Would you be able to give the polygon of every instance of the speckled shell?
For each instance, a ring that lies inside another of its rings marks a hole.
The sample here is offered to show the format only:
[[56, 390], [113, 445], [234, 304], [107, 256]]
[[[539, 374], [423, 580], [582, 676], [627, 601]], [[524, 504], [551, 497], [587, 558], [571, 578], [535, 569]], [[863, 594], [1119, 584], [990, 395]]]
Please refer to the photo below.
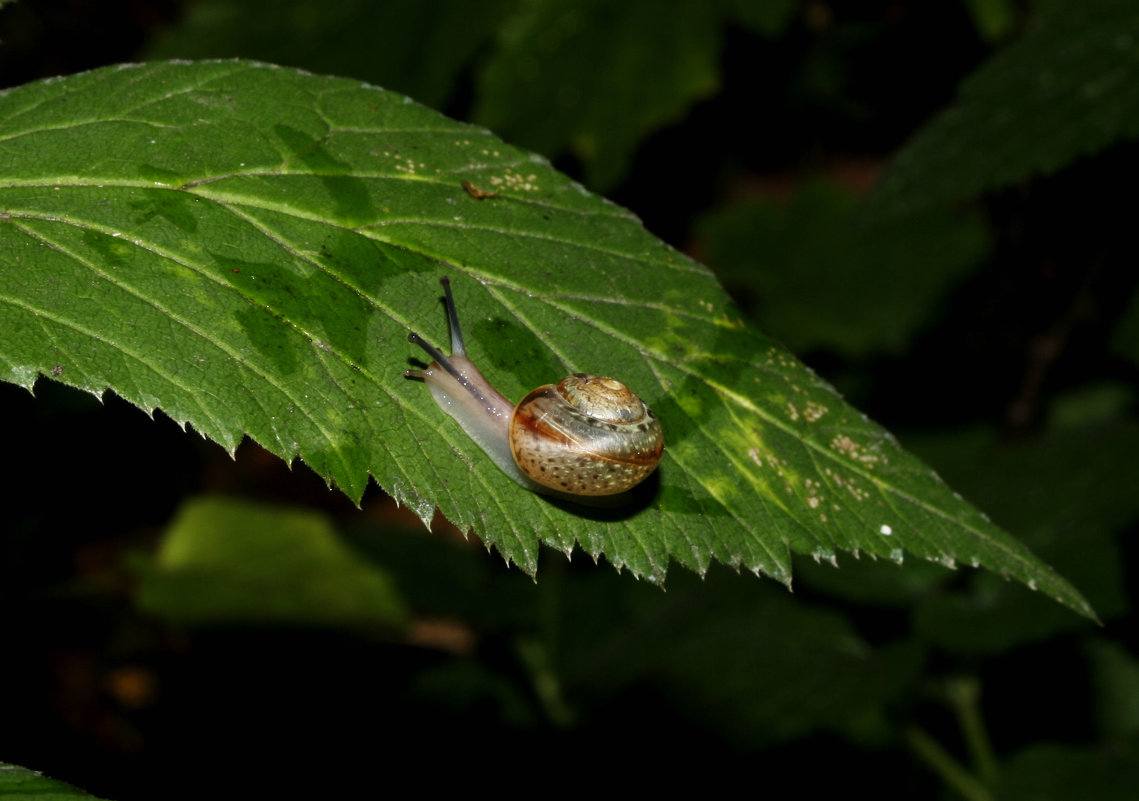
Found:
[[632, 488], [653, 472], [660, 460], [663, 448], [663, 435], [659, 421], [650, 409], [624, 383], [612, 378], [578, 373], [565, 378], [556, 385], [545, 385], [529, 393], [515, 408], [510, 424], [510, 445], [515, 461], [524, 473], [539, 484], [561, 492], [577, 495], [612, 495]]

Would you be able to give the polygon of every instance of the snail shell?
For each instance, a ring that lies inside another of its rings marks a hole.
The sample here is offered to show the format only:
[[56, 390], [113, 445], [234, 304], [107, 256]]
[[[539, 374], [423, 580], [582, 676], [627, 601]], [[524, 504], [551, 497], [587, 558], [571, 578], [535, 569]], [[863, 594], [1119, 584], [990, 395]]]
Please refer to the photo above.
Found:
[[405, 376], [424, 380], [436, 401], [496, 463], [509, 476], [527, 489], [569, 499], [620, 494], [636, 486], [655, 470], [663, 452], [663, 435], [659, 420], [635, 393], [618, 379], [578, 373], [531, 391], [516, 407], [490, 385], [466, 355], [448, 279], [442, 278], [452, 338], [452, 353], [448, 358], [413, 332], [408, 339], [423, 348], [433, 360], [427, 369], [406, 371]]
[[510, 424], [510, 444], [514, 461], [528, 477], [546, 487], [575, 495], [608, 495], [626, 491], [644, 480], [658, 465], [663, 449], [663, 438], [659, 421], [647, 406], [623, 383], [613, 378], [578, 373], [565, 377], [556, 385], [546, 385], [532, 391], [516, 406]]

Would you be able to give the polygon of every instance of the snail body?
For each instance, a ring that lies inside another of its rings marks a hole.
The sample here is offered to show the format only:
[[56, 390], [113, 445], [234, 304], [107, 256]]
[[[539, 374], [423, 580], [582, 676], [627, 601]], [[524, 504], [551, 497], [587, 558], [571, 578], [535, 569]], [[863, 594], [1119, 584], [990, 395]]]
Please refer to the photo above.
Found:
[[424, 370], [406, 370], [405, 377], [423, 379], [435, 400], [506, 474], [527, 489], [560, 497], [574, 498], [616, 495], [632, 489], [655, 470], [663, 450], [663, 436], [659, 420], [635, 393], [617, 379], [578, 372], [528, 393], [516, 407], [488, 382], [467, 356], [448, 279], [442, 278], [451, 334], [451, 356], [446, 356], [413, 332], [407, 339], [425, 350], [433, 362]]

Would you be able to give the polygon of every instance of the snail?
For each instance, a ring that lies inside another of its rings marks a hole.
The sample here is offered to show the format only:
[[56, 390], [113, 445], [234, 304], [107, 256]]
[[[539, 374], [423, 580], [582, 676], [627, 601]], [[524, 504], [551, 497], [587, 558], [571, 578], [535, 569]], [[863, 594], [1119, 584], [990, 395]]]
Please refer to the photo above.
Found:
[[624, 383], [609, 377], [577, 373], [531, 391], [516, 407], [494, 388], [467, 357], [449, 279], [442, 278], [451, 338], [451, 356], [446, 356], [414, 332], [407, 339], [422, 348], [433, 361], [425, 370], [405, 370], [405, 377], [424, 380], [437, 404], [458, 422], [475, 443], [512, 479], [529, 490], [570, 500], [615, 495], [629, 491], [654, 471], [662, 456], [663, 436], [658, 418]]

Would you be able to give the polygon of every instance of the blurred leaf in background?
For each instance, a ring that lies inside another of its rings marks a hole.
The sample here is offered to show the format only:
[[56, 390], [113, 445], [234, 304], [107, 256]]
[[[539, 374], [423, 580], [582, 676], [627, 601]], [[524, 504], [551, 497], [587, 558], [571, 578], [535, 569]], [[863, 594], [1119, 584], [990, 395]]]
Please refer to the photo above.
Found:
[[455, 100], [472, 60], [493, 43], [494, 35], [516, 3], [511, 0], [387, 0], [380, 2], [349, 0], [332, 3], [321, 0], [240, 0], [203, 0], [185, 5], [185, 17], [157, 34], [142, 53], [146, 59], [187, 58], [250, 58], [334, 75], [353, 76], [408, 95], [419, 102], [442, 109]]
[[[922, 676], [924, 649], [915, 642], [869, 643], [835, 610], [812, 605], [765, 587], [749, 588], [747, 578], [718, 572], [706, 586], [682, 579], [670, 588], [668, 597], [639, 616], [624, 617], [598, 646], [573, 651], [575, 664], [567, 671], [579, 703], [587, 702], [595, 715], [603, 710], [612, 715], [636, 687], [647, 688], [655, 702], [738, 749], [759, 749], [828, 731], [869, 747], [889, 741], [889, 718]], [[569, 611], [575, 619], [599, 619], [602, 610], [592, 609], [588, 593], [576, 591]]]
[[481, 69], [473, 118], [511, 140], [552, 156], [568, 151], [582, 161], [590, 185], [602, 190], [610, 188], [623, 176], [637, 143], [652, 131], [679, 119], [688, 106], [716, 91], [719, 16], [717, 4], [694, 0], [670, 3], [665, 13], [654, 0], [628, 0], [618, 3], [607, 0], [546, 0], [519, 5], [519, 11], [503, 28], [498, 49]]
[[205, 626], [272, 625], [322, 626], [399, 631], [407, 625], [408, 609], [390, 577], [380, 567], [363, 559], [335, 534], [329, 521], [317, 513], [274, 506], [260, 506], [231, 500], [203, 498], [186, 502], [172, 522], [152, 563], [141, 565], [143, 571], [137, 599], [142, 611], [181, 625]]
[[962, 83], [959, 99], [928, 125], [897, 155], [875, 198], [887, 210], [897, 213], [927, 205], [951, 202], [1020, 182], [1033, 175], [1052, 173], [1079, 159], [1122, 141], [1139, 138], [1139, 15], [1131, 0], [1092, 0], [1080, 3], [1064, 3], [1038, 21], [1022, 37], [994, 57]]
[[864, 215], [857, 191], [832, 180], [819, 179], [802, 182], [790, 199], [758, 196], [731, 202], [702, 219], [697, 227], [697, 245], [724, 283], [754, 320], [796, 352], [828, 351], [853, 361], [878, 353], [902, 353], [922, 327], [937, 319], [950, 291], [989, 254], [989, 237], [980, 216], [938, 210], [897, 220], [875, 220]]

